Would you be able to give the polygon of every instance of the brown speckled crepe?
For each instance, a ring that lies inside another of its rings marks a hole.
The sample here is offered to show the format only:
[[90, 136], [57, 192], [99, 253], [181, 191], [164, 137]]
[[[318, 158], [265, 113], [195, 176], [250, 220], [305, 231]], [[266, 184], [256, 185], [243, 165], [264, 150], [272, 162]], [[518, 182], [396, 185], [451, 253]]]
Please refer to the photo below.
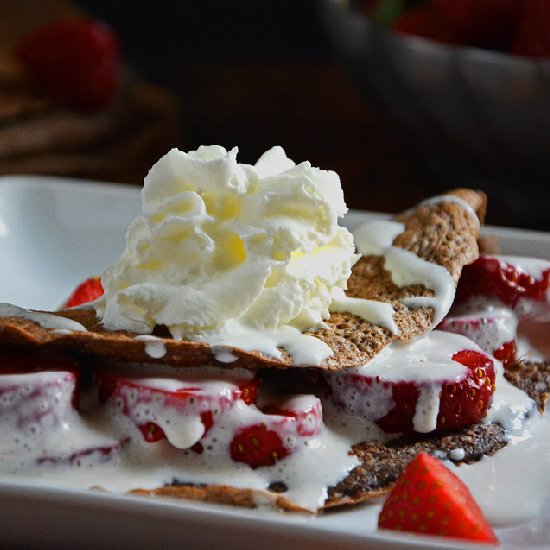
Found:
[[[400, 301], [406, 297], [431, 295], [421, 284], [399, 288], [393, 283], [390, 273], [385, 270], [382, 256], [364, 256], [354, 267], [348, 283], [348, 296], [374, 299], [391, 303], [394, 309], [394, 320], [399, 328], [399, 334], [395, 335], [390, 331], [348, 313], [333, 313], [326, 323], [327, 327], [310, 334], [328, 344], [334, 353], [321, 367], [334, 370], [365, 364], [385, 346], [396, 339], [408, 341], [425, 333], [430, 329], [434, 313], [432, 308], [410, 309]], [[163, 338], [167, 353], [157, 361], [146, 354], [143, 342], [134, 340], [134, 334], [106, 331], [96, 318], [93, 310], [74, 309], [57, 313], [83, 324], [89, 331], [84, 333], [56, 334], [29, 321], [19, 318], [0, 318], [0, 346], [18, 345], [35, 347], [47, 352], [66, 352], [114, 358], [118, 361], [156, 363], [190, 367], [218, 363], [209, 345], [201, 342], [176, 341], [170, 338]], [[421, 258], [445, 267], [456, 282], [463, 266], [474, 261], [478, 255], [479, 222], [459, 204], [452, 202], [442, 202], [419, 207], [398, 219], [405, 224], [405, 231], [395, 238], [394, 245], [415, 253]], [[239, 360], [229, 364], [221, 363], [226, 367], [238, 366], [254, 370], [267, 367], [286, 368], [293, 366], [291, 358], [283, 348], [281, 359], [274, 359], [258, 352], [230, 349]], [[485, 211], [485, 195], [481, 192], [462, 189], [450, 192], [461, 197], [483, 218]]]

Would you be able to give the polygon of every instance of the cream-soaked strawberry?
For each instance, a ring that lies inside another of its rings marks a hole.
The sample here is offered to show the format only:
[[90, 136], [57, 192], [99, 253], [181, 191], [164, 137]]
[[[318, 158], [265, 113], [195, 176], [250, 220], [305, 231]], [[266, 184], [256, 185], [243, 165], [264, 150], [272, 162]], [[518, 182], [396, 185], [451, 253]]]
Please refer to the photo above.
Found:
[[507, 256], [494, 256], [482, 255], [472, 264], [464, 267], [457, 289], [455, 304], [476, 303], [475, 299], [495, 300], [516, 311], [520, 318], [543, 317], [547, 318], [550, 314], [550, 262], [538, 259]]
[[500, 360], [507, 366], [515, 361], [517, 346], [516, 342], [518, 321], [516, 315], [510, 309], [499, 307], [486, 307], [486, 308], [461, 315], [455, 315], [447, 316], [438, 326], [439, 330], [462, 335], [467, 337], [476, 343], [482, 350]]
[[53, 357], [45, 358], [4, 351], [1, 358], [0, 375], [0, 431], [4, 443], [0, 449], [0, 454], [20, 450], [27, 450], [37, 445], [63, 424], [72, 410], [78, 403], [78, 366], [72, 359], [64, 357]]
[[306, 439], [320, 434], [323, 426], [321, 401], [313, 395], [298, 395], [273, 398], [262, 406], [263, 417], [262, 422], [246, 425], [238, 428], [230, 444], [230, 456], [236, 462], [242, 462], [254, 469], [263, 466], [271, 466], [296, 450]]
[[[133, 377], [125, 373], [98, 371], [97, 376], [99, 397], [102, 402], [108, 402], [113, 405], [139, 428], [146, 442], [155, 442], [167, 439], [175, 448], [186, 449], [198, 443], [217, 420], [233, 407], [237, 400], [247, 404], [255, 403], [257, 397], [258, 379], [224, 379], [147, 378]], [[197, 451], [203, 450], [198, 446]]]
[[492, 360], [469, 340], [461, 336], [435, 330], [431, 335], [408, 345], [392, 346], [368, 364], [361, 368], [325, 374], [325, 378], [330, 385], [330, 399], [353, 416], [363, 418], [367, 422], [374, 423], [386, 433], [430, 432], [436, 429], [452, 428], [477, 422], [484, 418], [491, 403], [495, 381], [495, 368]]

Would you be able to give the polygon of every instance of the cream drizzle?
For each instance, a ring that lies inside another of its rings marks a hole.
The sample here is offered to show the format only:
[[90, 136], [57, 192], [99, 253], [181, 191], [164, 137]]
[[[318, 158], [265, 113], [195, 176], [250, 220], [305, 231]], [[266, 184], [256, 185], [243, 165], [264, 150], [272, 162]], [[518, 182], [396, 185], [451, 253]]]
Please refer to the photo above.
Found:
[[437, 325], [447, 314], [453, 302], [455, 294], [455, 285], [453, 279], [445, 268], [437, 264], [424, 260], [413, 253], [392, 245], [393, 239], [404, 230], [404, 225], [398, 222], [382, 220], [377, 220], [365, 223], [353, 232], [358, 249], [362, 255], [374, 254], [384, 256], [385, 262], [385, 267], [391, 274], [393, 282], [400, 287], [415, 284], [421, 284], [434, 291], [435, 297], [413, 297], [402, 300], [404, 304], [411, 308], [430, 307], [434, 309], [434, 316], [432, 327]]
[[480, 224], [479, 217], [475, 211], [466, 201], [455, 195], [444, 194], [442, 195], [434, 196], [424, 200], [419, 203], [417, 207], [419, 207], [446, 202], [449, 203], [454, 203], [459, 205], [470, 214], [471, 218], [477, 221], [478, 226]]
[[330, 305], [330, 312], [346, 312], [364, 319], [376, 325], [389, 329], [394, 334], [398, 334], [399, 330], [393, 318], [393, 306], [389, 303], [372, 300], [355, 298], [346, 296], [343, 290], [339, 289], [334, 289], [332, 294], [333, 300]]
[[165, 342], [161, 339], [157, 337], [150, 335], [139, 335], [135, 337], [134, 336], [134, 340], [144, 342], [144, 349], [146, 354], [153, 358], [158, 359], [163, 357], [166, 353], [166, 347]]
[[67, 318], [49, 313], [39, 312], [21, 308], [11, 304], [4, 303], [0, 305], [0, 317], [11, 317], [22, 318], [36, 323], [42, 327], [47, 329], [64, 330], [75, 332], [87, 332], [87, 330], [82, 324]]

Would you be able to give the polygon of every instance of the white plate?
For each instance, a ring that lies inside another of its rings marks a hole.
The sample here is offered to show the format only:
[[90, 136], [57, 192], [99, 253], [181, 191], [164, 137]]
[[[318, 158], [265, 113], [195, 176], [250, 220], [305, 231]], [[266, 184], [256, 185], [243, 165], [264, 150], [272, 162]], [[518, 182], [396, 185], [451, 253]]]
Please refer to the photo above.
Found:
[[[315, 518], [263, 510], [244, 510], [215, 505], [51, 489], [3, 483], [0, 487], [0, 542], [5, 545], [93, 548], [117, 546], [137, 548], [153, 547], [232, 548], [325, 548], [474, 548], [470, 545], [443, 544], [438, 540], [376, 532], [375, 528], [380, 505], [374, 504], [323, 515]], [[139, 188], [63, 178], [14, 176], [0, 178], [0, 302], [10, 302], [25, 307], [52, 309], [61, 304], [75, 285], [90, 275], [98, 274], [116, 261], [124, 245], [125, 228], [140, 210]], [[550, 506], [538, 520], [497, 531], [504, 548], [546, 548], [550, 542]], [[504, 253], [529, 255], [550, 259], [550, 235], [528, 231], [487, 228], [500, 237]], [[352, 211], [345, 220], [351, 228], [375, 213]]]

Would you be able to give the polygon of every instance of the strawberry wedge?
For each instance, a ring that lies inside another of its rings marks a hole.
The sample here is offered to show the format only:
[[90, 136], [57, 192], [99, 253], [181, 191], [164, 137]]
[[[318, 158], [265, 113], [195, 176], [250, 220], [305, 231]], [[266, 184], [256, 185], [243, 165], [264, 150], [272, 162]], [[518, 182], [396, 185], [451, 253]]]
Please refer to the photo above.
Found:
[[380, 529], [385, 529], [410, 532], [425, 535], [435, 535], [460, 539], [482, 543], [498, 544], [498, 538], [465, 484], [437, 459], [425, 453], [420, 453], [406, 468], [388, 496], [380, 513], [378, 525]]

